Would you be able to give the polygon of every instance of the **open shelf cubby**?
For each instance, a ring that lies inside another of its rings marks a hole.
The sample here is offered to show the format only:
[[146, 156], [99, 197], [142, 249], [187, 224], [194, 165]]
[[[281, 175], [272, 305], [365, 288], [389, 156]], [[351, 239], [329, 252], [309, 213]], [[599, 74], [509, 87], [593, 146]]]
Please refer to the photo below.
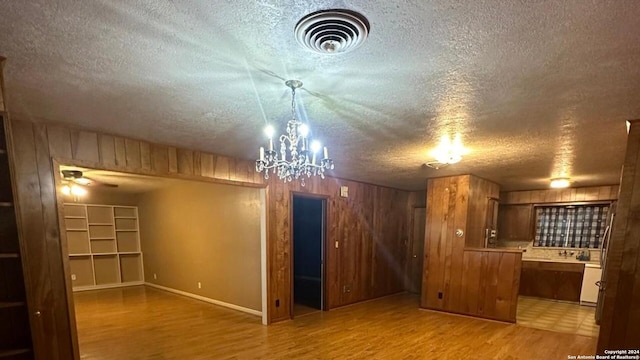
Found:
[[69, 203], [64, 205], [64, 218], [66, 227], [67, 244], [73, 290], [77, 291], [140, 284], [144, 282], [143, 269], [143, 262], [140, 244], [137, 214], [137, 207], [90, 204]]

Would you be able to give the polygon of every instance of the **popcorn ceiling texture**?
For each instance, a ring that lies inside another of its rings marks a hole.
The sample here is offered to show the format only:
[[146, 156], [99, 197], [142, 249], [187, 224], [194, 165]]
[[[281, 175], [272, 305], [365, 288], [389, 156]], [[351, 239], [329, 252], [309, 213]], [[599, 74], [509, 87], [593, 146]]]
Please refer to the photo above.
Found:
[[[299, 97], [300, 116], [309, 121], [314, 134], [330, 148], [338, 176], [406, 189], [424, 189], [426, 177], [471, 173], [500, 183], [505, 190], [545, 188], [549, 178], [568, 174], [579, 186], [618, 183], [625, 147], [625, 120], [640, 118], [640, 1], [632, 1], [358, 1], [88, 1], [40, 0], [0, 2], [0, 55], [7, 56], [6, 77], [9, 107], [15, 119], [62, 123], [105, 132], [250, 159], [257, 157], [257, 147], [264, 141], [262, 128], [266, 120], [283, 132], [289, 113], [290, 94], [282, 81], [292, 78], [305, 82]], [[363, 13], [371, 23], [370, 37], [362, 47], [345, 55], [323, 56], [302, 49], [292, 35], [297, 20], [312, 11], [343, 7]], [[440, 170], [422, 168], [443, 133], [461, 133], [465, 144], [473, 151], [460, 163]]]

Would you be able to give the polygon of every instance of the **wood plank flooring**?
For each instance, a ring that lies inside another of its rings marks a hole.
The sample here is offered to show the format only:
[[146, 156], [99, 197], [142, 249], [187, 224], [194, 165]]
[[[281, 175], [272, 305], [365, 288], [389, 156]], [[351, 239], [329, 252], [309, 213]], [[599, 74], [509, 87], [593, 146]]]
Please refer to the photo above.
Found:
[[76, 293], [75, 298], [81, 359], [566, 359], [568, 355], [594, 355], [596, 339], [585, 336], [557, 333], [514, 325], [418, 309], [419, 299], [416, 295], [401, 294], [336, 309], [329, 312], [319, 312], [267, 327], [260, 324], [258, 317], [231, 310], [155, 289], [140, 286], [135, 287]]

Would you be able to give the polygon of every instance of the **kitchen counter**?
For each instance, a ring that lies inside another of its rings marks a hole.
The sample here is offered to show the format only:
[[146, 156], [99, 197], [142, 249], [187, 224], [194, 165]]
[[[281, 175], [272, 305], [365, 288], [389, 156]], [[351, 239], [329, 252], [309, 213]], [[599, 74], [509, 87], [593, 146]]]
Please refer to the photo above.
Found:
[[589, 265], [594, 265], [599, 267], [600, 265], [598, 260], [582, 261], [576, 259], [572, 257], [562, 258], [553, 258], [545, 257], [527, 256], [525, 252], [522, 257], [522, 261], [531, 261], [548, 262], [571, 263], [575, 263]]

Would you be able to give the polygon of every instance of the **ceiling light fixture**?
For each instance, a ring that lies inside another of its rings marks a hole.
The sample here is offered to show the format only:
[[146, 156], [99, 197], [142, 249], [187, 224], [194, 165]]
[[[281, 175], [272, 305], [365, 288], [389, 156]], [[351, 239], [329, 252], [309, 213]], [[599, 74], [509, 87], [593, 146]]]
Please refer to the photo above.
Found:
[[309, 142], [309, 134], [310, 130], [307, 124], [301, 122], [296, 119], [295, 102], [295, 90], [303, 85], [299, 80], [289, 80], [284, 83], [292, 90], [291, 117], [287, 124], [286, 134], [280, 135], [280, 156], [274, 149], [273, 138], [275, 131], [272, 125], [267, 125], [264, 130], [269, 140], [269, 146], [267, 150], [261, 146], [259, 152], [259, 158], [256, 162], [256, 172], [264, 172], [264, 178], [269, 180], [269, 169], [285, 182], [290, 182], [294, 179], [301, 179], [301, 186], [305, 185], [304, 177], [319, 176], [324, 179], [325, 170], [334, 168], [333, 160], [328, 157], [328, 149], [324, 147], [323, 155], [318, 163], [317, 154], [322, 148], [321, 143], [316, 140]]
[[432, 150], [430, 154], [436, 160], [431, 162], [426, 163], [427, 166], [438, 169], [447, 165], [457, 163], [462, 160], [462, 156], [470, 152], [462, 144], [461, 138], [459, 134], [457, 134], [452, 141], [448, 135], [442, 136], [440, 144], [436, 148]]
[[75, 197], [81, 197], [87, 194], [87, 190], [85, 189], [81, 186], [74, 184], [70, 184], [72, 185], [63, 185], [61, 189], [61, 192], [65, 195], [69, 196], [72, 195]]
[[552, 188], [566, 188], [570, 186], [570, 180], [567, 178], [553, 178], [555, 179], [551, 179], [550, 186]]

